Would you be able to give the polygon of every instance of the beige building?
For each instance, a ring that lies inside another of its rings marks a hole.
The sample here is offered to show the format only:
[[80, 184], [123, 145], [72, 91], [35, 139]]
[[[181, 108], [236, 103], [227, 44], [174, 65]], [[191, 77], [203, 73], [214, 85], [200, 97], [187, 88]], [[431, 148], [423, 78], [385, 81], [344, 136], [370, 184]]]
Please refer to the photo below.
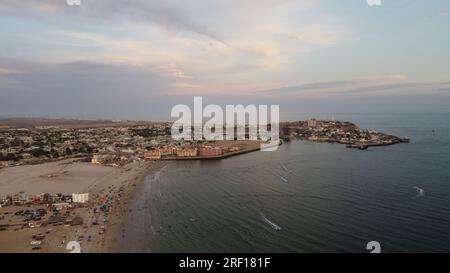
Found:
[[219, 147], [203, 147], [199, 149], [199, 155], [202, 156], [218, 156], [223, 155], [223, 149]]
[[316, 127], [317, 125], [317, 120], [315, 119], [311, 119], [307, 121], [308, 128], [309, 127]]
[[181, 148], [177, 149], [176, 155], [179, 157], [194, 157], [198, 155], [198, 149], [196, 148]]
[[166, 146], [152, 150], [146, 151], [144, 154], [144, 159], [150, 160], [159, 159], [164, 156], [169, 156], [178, 154], [177, 153], [177, 148], [172, 146]]
[[89, 200], [89, 193], [73, 193], [72, 196], [72, 202], [77, 203], [87, 203]]

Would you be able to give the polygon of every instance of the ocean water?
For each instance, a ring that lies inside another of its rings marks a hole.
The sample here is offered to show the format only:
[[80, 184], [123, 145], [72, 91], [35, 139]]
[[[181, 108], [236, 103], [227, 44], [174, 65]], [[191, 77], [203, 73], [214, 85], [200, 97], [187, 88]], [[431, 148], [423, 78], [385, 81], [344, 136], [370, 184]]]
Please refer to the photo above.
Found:
[[284, 144], [275, 152], [257, 152], [217, 161], [191, 161], [171, 163], [155, 175], [149, 175], [139, 187], [130, 205], [131, 212], [128, 216], [121, 243], [123, 251], [147, 252], [367, 252], [366, 246], [369, 241], [379, 241], [382, 252], [450, 252], [450, 114], [423, 114], [359, 114], [335, 115], [336, 119], [351, 120], [360, 126], [411, 138], [411, 143], [370, 149], [366, 151], [347, 149], [345, 145], [299, 141], [292, 141]]

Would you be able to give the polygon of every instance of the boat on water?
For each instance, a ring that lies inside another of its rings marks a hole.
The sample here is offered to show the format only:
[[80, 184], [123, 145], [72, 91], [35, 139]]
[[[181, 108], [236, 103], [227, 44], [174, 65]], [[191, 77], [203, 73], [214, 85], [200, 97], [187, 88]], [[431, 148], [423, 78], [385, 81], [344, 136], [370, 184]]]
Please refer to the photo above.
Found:
[[284, 182], [288, 182], [288, 180], [282, 176], [279, 176], [282, 181]]
[[282, 228], [275, 223], [263, 216], [263, 218], [264, 222], [265, 222], [275, 230], [278, 231], [282, 230], [280, 229]]

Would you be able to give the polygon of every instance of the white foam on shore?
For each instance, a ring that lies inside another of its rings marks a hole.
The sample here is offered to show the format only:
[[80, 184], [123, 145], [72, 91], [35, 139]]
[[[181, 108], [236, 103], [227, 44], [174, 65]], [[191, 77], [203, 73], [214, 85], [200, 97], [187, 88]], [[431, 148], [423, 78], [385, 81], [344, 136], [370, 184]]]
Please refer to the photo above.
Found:
[[160, 178], [160, 176], [164, 170], [165, 170], [167, 166], [164, 166], [164, 167], [159, 170], [160, 171], [155, 172], [155, 173], [152, 180], [155, 181], [159, 180]]

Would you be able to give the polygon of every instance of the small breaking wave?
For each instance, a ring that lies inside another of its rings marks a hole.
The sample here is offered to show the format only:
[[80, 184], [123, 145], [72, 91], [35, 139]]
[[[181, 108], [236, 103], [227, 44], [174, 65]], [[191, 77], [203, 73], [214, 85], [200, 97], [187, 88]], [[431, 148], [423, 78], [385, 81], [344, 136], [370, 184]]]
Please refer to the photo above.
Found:
[[164, 166], [164, 167], [159, 170], [160, 171], [155, 172], [155, 173], [152, 180], [155, 181], [159, 180], [162, 173], [163, 172], [164, 172], [167, 166]]

